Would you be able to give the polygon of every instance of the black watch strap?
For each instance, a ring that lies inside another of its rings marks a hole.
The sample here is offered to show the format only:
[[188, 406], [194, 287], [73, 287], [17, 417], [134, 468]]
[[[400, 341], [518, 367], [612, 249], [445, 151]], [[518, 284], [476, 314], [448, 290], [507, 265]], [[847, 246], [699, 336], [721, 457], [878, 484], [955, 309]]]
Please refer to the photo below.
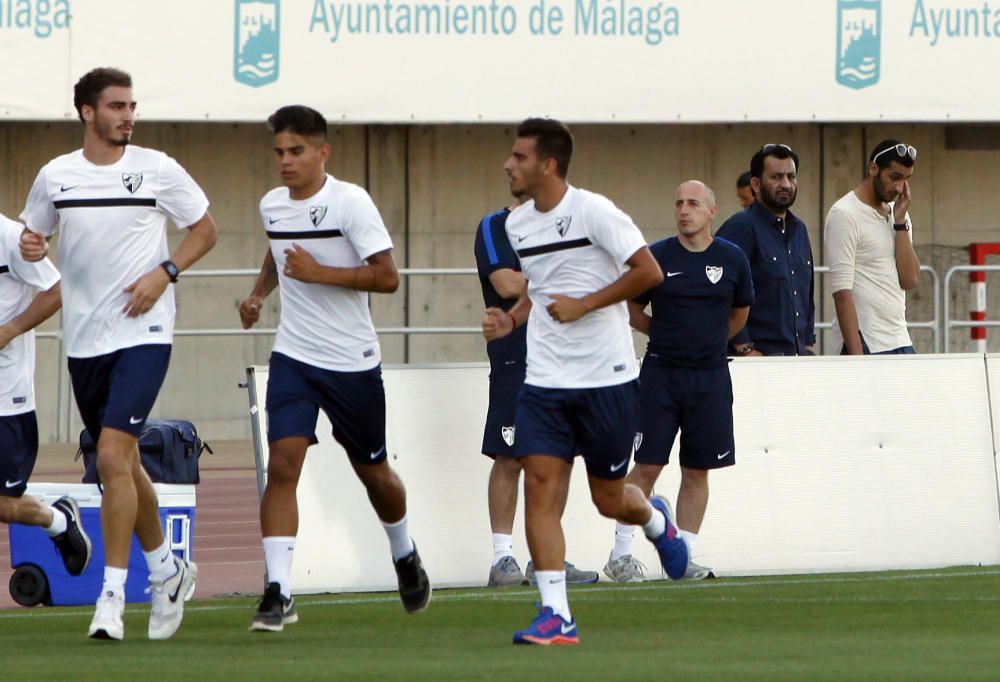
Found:
[[170, 260], [166, 260], [159, 265], [164, 269], [172, 283], [177, 283], [179, 275], [179, 268]]
[[909, 228], [907, 223], [903, 222], [904, 223], [894, 223], [893, 226], [894, 231], [908, 231]]

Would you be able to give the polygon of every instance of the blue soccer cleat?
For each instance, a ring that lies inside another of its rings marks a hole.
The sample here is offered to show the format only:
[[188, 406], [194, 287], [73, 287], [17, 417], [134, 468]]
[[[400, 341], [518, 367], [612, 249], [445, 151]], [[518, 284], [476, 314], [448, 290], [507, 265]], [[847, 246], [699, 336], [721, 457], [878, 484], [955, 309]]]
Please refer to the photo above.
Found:
[[666, 529], [664, 533], [657, 537], [650, 540], [658, 552], [662, 567], [670, 578], [676, 580], [684, 578], [688, 568], [689, 560], [689, 551], [686, 541], [681, 537], [673, 520], [673, 515], [668, 501], [660, 496], [654, 496], [649, 500], [652, 506], [664, 515], [666, 522]]
[[513, 644], [560, 645], [579, 644], [579, 640], [575, 620], [567, 622], [564, 618], [554, 613], [552, 607], [540, 607], [538, 616], [529, 627], [514, 634]]

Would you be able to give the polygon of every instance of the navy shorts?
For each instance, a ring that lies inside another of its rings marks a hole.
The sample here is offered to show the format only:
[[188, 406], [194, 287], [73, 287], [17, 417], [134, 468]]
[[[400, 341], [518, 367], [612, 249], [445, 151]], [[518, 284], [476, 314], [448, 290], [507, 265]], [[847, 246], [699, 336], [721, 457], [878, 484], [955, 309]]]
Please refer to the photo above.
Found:
[[0, 496], [18, 498], [24, 494], [36, 461], [39, 441], [36, 416], [34, 411], [14, 415], [0, 416], [0, 482]]
[[626, 475], [635, 436], [638, 392], [638, 381], [634, 380], [623, 384], [605, 387], [578, 389], [558, 389], [537, 387], [525, 384], [520, 390], [515, 423], [517, 435], [514, 456], [539, 455], [552, 455], [571, 462], [577, 453], [583, 457], [589, 475], [608, 480], [620, 479]]
[[104, 355], [85, 358], [68, 358], [68, 366], [75, 399], [85, 426], [96, 444], [103, 427], [110, 427], [139, 437], [155, 402], [167, 372], [171, 351], [170, 344], [150, 344], [126, 348]]
[[318, 442], [315, 432], [319, 410], [323, 410], [331, 422], [333, 436], [344, 448], [351, 459], [363, 464], [378, 464], [386, 460], [385, 419], [385, 395], [380, 367], [354, 372], [342, 372], [319, 368], [293, 359], [280, 353], [271, 353], [266, 398], [268, 428], [268, 441], [272, 443], [288, 437], [305, 437], [312, 444]]
[[666, 465], [678, 430], [681, 432], [680, 451], [680, 463], [683, 467], [703, 470], [721, 468], [735, 464], [735, 449], [732, 405], [733, 401], [732, 386], [728, 364], [710, 368], [685, 368], [665, 366], [652, 355], [647, 353], [640, 372], [640, 427], [636, 439], [635, 462], [643, 464]]
[[489, 385], [489, 404], [482, 444], [482, 453], [490, 457], [503, 456], [514, 457], [515, 425], [518, 393], [523, 383], [524, 372], [509, 372], [511, 373], [491, 375]]

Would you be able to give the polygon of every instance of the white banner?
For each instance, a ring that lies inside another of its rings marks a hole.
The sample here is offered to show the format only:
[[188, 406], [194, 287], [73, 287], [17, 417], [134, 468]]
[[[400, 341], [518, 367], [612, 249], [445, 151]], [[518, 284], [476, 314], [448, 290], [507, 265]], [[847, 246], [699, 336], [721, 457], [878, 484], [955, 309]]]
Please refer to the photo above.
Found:
[[332, 122], [511, 122], [537, 113], [575, 122], [928, 121], [997, 121], [1000, 96], [973, 74], [989, 75], [1000, 61], [1000, 0], [529, 0], [144, 0], [124, 5], [113, 0], [0, 0], [0, 118], [38, 120], [73, 118], [71, 84], [92, 66], [113, 65], [132, 72], [141, 115], [148, 119], [259, 121], [284, 103], [305, 103], [323, 111]]

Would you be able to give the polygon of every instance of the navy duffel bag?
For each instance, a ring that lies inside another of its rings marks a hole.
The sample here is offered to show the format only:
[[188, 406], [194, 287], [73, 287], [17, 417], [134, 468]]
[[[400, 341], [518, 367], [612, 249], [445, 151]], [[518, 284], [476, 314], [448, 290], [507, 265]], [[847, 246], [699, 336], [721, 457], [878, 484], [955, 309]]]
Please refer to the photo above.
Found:
[[[200, 482], [199, 467], [199, 457], [205, 449], [212, 454], [212, 449], [198, 437], [196, 427], [188, 420], [158, 420], [148, 419], [139, 438], [138, 445], [140, 453], [141, 463], [153, 482], [176, 484], [196, 484]], [[99, 483], [96, 458], [96, 448], [88, 430], [84, 429], [80, 435], [80, 447], [76, 458], [82, 457], [85, 469], [82, 481], [86, 483]]]

